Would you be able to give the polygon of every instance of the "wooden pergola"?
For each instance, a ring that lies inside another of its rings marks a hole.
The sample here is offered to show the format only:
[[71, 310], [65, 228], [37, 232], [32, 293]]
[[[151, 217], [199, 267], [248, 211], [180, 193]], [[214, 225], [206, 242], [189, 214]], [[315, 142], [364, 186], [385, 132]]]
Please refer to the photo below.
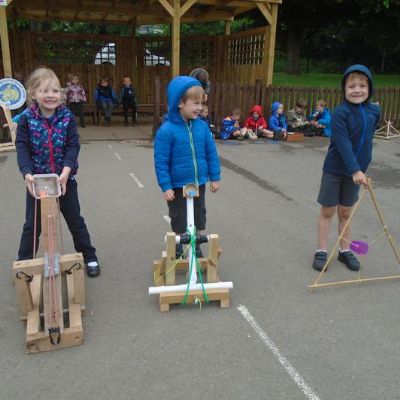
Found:
[[10, 53], [9, 34], [7, 23], [7, 16], [15, 21], [19, 18], [30, 20], [42, 20], [115, 24], [125, 24], [132, 28], [133, 32], [138, 25], [171, 24], [172, 56], [171, 65], [173, 77], [179, 75], [180, 57], [180, 27], [181, 23], [225, 21], [225, 34], [229, 36], [231, 24], [236, 16], [253, 9], [258, 8], [266, 20], [263, 65], [261, 80], [267, 85], [271, 85], [272, 81], [278, 6], [283, 0], [139, 0], [57, 0], [0, 0], [0, 29], [3, 67], [5, 76], [12, 76], [12, 65]]

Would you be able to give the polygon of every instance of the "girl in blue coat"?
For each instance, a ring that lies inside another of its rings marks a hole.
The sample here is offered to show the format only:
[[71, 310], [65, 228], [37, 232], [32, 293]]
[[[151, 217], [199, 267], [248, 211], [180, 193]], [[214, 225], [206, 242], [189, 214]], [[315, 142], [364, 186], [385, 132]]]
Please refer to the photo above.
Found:
[[[199, 118], [205, 96], [205, 92], [198, 80], [187, 76], [180, 76], [173, 79], [169, 84], [167, 93], [168, 103], [168, 120], [157, 130], [154, 146], [154, 157], [155, 169], [158, 183], [168, 204], [172, 230], [178, 234], [186, 233], [186, 200], [183, 196], [182, 187], [189, 183], [194, 183], [199, 185], [200, 196], [194, 199], [194, 208], [195, 224], [197, 232], [205, 229], [206, 221], [205, 194], [205, 184], [210, 181], [210, 192], [215, 192], [219, 189], [220, 173], [220, 164], [217, 149], [207, 124]], [[182, 246], [177, 245], [177, 259], [182, 255]], [[197, 258], [202, 256], [199, 246], [196, 250]]]

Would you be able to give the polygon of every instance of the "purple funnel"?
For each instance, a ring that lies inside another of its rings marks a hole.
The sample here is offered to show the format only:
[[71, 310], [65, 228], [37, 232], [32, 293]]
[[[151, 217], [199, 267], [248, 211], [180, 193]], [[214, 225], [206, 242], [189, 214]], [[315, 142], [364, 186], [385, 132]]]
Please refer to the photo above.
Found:
[[352, 241], [350, 245], [350, 249], [359, 255], [365, 255], [368, 253], [369, 247], [368, 243], [367, 242], [359, 241]]

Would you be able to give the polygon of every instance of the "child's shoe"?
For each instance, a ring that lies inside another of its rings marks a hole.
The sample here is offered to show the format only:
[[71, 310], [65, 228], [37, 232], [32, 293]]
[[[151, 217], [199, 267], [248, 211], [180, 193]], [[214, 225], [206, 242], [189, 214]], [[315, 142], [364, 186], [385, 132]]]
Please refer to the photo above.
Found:
[[314, 260], [312, 266], [312, 268], [318, 271], [322, 271], [326, 263], [327, 259], [327, 252], [323, 251], [317, 251], [314, 256]]
[[353, 253], [349, 250], [349, 251], [339, 252], [338, 256], [338, 260], [346, 265], [347, 268], [353, 271], [358, 271], [360, 268], [360, 263]]
[[90, 277], [96, 277], [100, 275], [100, 267], [97, 261], [92, 261], [87, 263], [87, 275]]

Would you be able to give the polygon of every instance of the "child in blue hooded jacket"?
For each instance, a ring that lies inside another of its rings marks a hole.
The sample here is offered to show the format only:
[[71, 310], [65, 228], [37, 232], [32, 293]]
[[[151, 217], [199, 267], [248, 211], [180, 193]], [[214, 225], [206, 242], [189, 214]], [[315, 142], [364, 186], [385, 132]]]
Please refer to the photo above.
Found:
[[[210, 181], [210, 191], [215, 192], [219, 189], [220, 173], [220, 163], [215, 143], [207, 124], [199, 118], [205, 98], [205, 92], [198, 80], [187, 76], [180, 76], [173, 79], [169, 84], [167, 92], [168, 104], [168, 120], [157, 130], [154, 146], [154, 156], [155, 170], [158, 183], [168, 204], [172, 230], [179, 235], [187, 231], [186, 206], [186, 200], [183, 196], [182, 189], [186, 184], [193, 183], [199, 185], [200, 196], [194, 199], [194, 210], [195, 224], [197, 232], [205, 229], [206, 221], [205, 194], [205, 184]], [[182, 245], [177, 245], [176, 257], [181, 257], [183, 249]], [[196, 257], [202, 257], [200, 247], [196, 246]]]
[[[357, 202], [360, 184], [367, 186], [369, 183], [365, 173], [371, 160], [373, 135], [380, 118], [380, 110], [378, 106], [370, 102], [373, 92], [373, 84], [371, 74], [367, 67], [357, 64], [350, 67], [345, 71], [342, 81], [342, 89], [344, 93], [345, 101], [336, 107], [332, 115], [331, 126], [332, 136], [323, 167], [323, 171], [318, 199], [321, 207], [318, 223], [318, 248], [315, 254], [312, 267], [320, 272], [326, 264], [328, 239], [332, 218], [337, 212], [339, 220], [339, 234], [342, 232], [350, 216], [353, 205]], [[350, 238], [350, 225], [349, 225], [340, 244], [338, 260], [346, 265], [348, 269], [356, 271], [360, 269], [360, 263], [349, 248]]]
[[284, 112], [283, 104], [279, 102], [273, 102], [271, 109], [271, 115], [269, 119], [268, 125], [270, 130], [274, 133], [273, 138], [275, 140], [286, 140], [287, 136], [287, 122], [285, 117]]
[[327, 137], [331, 137], [331, 119], [330, 110], [326, 106], [326, 102], [323, 100], [317, 100], [315, 110], [310, 114], [309, 119], [313, 132], [318, 136], [322, 135]]

